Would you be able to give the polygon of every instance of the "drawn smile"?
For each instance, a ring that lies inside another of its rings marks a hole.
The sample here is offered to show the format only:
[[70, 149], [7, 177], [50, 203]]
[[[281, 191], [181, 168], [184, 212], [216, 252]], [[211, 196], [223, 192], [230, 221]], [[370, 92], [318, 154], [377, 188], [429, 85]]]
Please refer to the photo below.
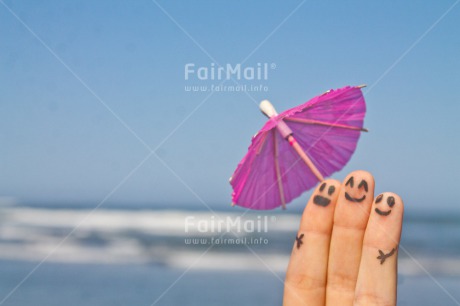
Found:
[[314, 203], [320, 206], [322, 206], [324, 207], [330, 204], [331, 200], [327, 198], [323, 197], [319, 195], [316, 195], [313, 200]]
[[384, 216], [388, 216], [391, 212], [391, 210], [387, 211], [382, 211], [378, 208], [375, 208], [375, 212], [379, 214], [380, 215]]
[[[375, 212], [380, 215], [383, 216], [388, 216], [391, 212], [393, 210], [383, 211], [378, 208], [375, 208]], [[389, 196], [387, 199], [387, 205], [391, 208], [395, 205], [395, 199], [393, 196]], [[383, 194], [381, 194], [376, 198], [375, 203], [376, 205], [380, 203], [381, 202], [383, 198]]]
[[353, 202], [358, 202], [358, 203], [363, 201], [366, 197], [366, 195], [364, 195], [360, 198], [354, 198], [350, 196], [346, 191], [345, 193], [345, 198], [350, 201]]
[[[366, 197], [366, 195], [364, 195], [360, 198], [356, 198], [352, 197], [346, 192], [345, 193], [345, 197], [348, 201], [358, 203], [362, 202]], [[367, 194], [368, 190], [368, 184], [363, 178], [357, 187], [357, 189], [359, 189], [364, 190]], [[349, 186], [351, 188], [355, 187], [354, 186], [354, 178], [352, 175], [347, 181], [345, 185], [345, 186]]]

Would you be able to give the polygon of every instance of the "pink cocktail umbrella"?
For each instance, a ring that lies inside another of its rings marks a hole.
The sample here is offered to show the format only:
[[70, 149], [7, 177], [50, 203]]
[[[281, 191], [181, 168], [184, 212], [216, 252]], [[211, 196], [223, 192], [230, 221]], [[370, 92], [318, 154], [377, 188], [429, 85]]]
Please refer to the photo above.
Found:
[[281, 206], [285, 208], [286, 204], [327, 177], [342, 169], [350, 159], [355, 149], [361, 132], [368, 131], [362, 127], [366, 109], [365, 101], [361, 89], [365, 85], [353, 87], [349, 86], [335, 90], [331, 90], [303, 104], [278, 114], [268, 100], [262, 101], [260, 105], [261, 110], [269, 119], [259, 132], [253, 137], [247, 153], [238, 165], [230, 181], [233, 188], [232, 199], [232, 204], [258, 210], [271, 209]]

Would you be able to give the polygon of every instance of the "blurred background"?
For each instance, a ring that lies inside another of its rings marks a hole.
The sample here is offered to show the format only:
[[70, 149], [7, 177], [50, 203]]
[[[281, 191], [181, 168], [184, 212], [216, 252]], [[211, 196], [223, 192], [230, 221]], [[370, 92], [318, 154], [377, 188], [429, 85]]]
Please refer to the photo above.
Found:
[[[0, 275], [0, 305], [279, 305], [282, 299], [284, 275], [301, 213], [310, 191], [288, 205], [287, 211], [251, 212], [230, 205], [232, 191], [227, 181], [250, 144], [250, 139], [265, 122], [257, 102], [268, 97], [281, 112], [328, 90], [349, 85], [369, 84], [363, 91], [368, 109], [364, 125], [371, 131], [361, 136], [355, 154], [345, 168], [332, 177], [341, 180], [352, 170], [364, 169], [374, 173], [377, 193], [391, 190], [403, 196], [406, 211], [400, 255], [398, 305], [460, 305], [460, 205], [455, 193], [460, 180], [459, 144], [460, 80], [460, 1], [418, 2], [320, 1], [250, 1], [12, 1], [0, 0]], [[230, 80], [200, 79], [197, 74], [186, 74], [186, 64], [192, 64], [195, 69], [221, 66], [267, 67], [265, 78]], [[218, 233], [197, 227], [227, 218], [257, 223], [261, 219], [269, 230], [261, 232]], [[234, 245], [210, 243], [211, 239], [238, 238], [245, 243]]]

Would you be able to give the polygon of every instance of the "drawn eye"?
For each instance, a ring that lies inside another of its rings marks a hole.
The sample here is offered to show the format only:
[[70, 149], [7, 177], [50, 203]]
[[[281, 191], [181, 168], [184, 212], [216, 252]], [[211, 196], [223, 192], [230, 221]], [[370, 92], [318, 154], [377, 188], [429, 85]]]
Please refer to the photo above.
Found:
[[345, 186], [346, 186], [350, 185], [353, 189], [354, 185], [354, 181], [353, 177], [349, 177], [351, 178], [346, 182]]
[[326, 183], [324, 183], [320, 186], [319, 191], [322, 192], [326, 186]]
[[330, 186], [328, 190], [328, 195], [332, 195], [334, 192], [335, 191], [335, 187], [334, 186]]
[[383, 194], [380, 194], [376, 199], [376, 201], [375, 201], [377, 204], [380, 203], [383, 198]]
[[366, 181], [364, 180], [362, 180], [358, 186], [358, 189], [362, 187], [363, 185], [364, 187], [364, 189], [367, 193], [368, 191], [368, 185]]
[[387, 204], [391, 207], [393, 207], [395, 203], [395, 200], [393, 196], [391, 196], [387, 198]]

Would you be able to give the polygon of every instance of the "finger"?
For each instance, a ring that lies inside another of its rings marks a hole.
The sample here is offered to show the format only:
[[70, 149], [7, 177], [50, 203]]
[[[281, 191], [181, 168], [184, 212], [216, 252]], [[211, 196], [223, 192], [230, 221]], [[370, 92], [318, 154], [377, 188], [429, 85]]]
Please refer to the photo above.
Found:
[[403, 203], [398, 195], [391, 193], [385, 193], [378, 196], [374, 202], [365, 234], [358, 279], [356, 288], [355, 301], [357, 305], [396, 305], [397, 271], [397, 261], [398, 247], [400, 240], [403, 217]]
[[329, 248], [336, 202], [340, 189], [340, 182], [333, 180], [325, 180], [315, 190], [306, 207], [302, 216], [299, 230], [293, 248], [286, 276], [284, 299], [284, 305], [319, 305], [323, 306], [325, 302], [325, 293], [327, 277], [327, 269]]
[[361, 256], [362, 245], [365, 231], [369, 216], [371, 206], [373, 201], [374, 183], [374, 179], [370, 173], [363, 171], [356, 171], [351, 173], [347, 176], [342, 184], [340, 193], [337, 202], [334, 218], [334, 222], [329, 256], [326, 300], [328, 305], [352, 305]]

